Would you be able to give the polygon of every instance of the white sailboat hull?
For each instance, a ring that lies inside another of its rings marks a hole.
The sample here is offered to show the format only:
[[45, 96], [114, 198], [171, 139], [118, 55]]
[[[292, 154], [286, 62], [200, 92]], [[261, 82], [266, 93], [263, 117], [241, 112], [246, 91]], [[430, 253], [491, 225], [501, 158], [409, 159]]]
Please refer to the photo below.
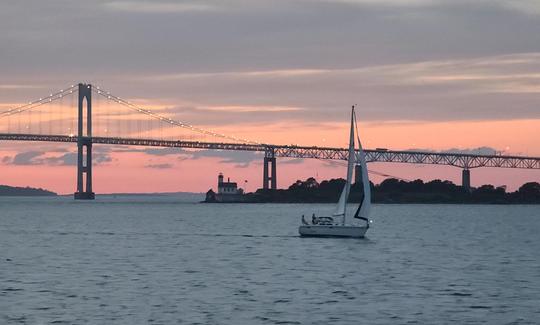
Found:
[[301, 236], [312, 237], [342, 237], [363, 238], [368, 228], [369, 227], [363, 226], [352, 226], [330, 225], [303, 225], [299, 227], [299, 233]]

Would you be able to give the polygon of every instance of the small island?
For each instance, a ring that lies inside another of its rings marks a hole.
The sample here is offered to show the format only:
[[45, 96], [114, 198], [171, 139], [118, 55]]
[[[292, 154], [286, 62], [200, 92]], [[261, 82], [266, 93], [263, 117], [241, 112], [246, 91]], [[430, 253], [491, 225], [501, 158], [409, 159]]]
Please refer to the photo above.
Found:
[[57, 196], [57, 193], [43, 189], [39, 188], [23, 187], [15, 187], [4, 185], [0, 185], [0, 196]]
[[[371, 182], [372, 203], [395, 204], [522, 204], [540, 204], [540, 182], [529, 182], [522, 185], [517, 191], [507, 192], [505, 187], [496, 187], [492, 185], [485, 185], [467, 190], [447, 180], [435, 180], [427, 182], [420, 180], [408, 181], [389, 178], [376, 185]], [[311, 177], [304, 181], [298, 180], [286, 189], [270, 190], [260, 189], [253, 193], [242, 194], [238, 200], [228, 200], [223, 202], [270, 203], [336, 203], [345, 183], [345, 179], [337, 179], [325, 180], [319, 183], [316, 179]], [[357, 183], [352, 186], [349, 202], [359, 203], [362, 196], [362, 185]], [[208, 196], [206, 202], [221, 202], [214, 200], [209, 200]]]

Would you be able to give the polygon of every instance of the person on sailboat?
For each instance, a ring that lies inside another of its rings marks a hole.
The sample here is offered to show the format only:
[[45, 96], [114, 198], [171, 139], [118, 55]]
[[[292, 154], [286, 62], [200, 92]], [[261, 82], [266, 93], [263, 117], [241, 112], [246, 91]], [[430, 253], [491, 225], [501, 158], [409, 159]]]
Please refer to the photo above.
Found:
[[313, 212], [312, 219], [312, 224], [314, 225], [318, 224], [318, 218], [316, 218], [314, 213]]
[[302, 215], [302, 224], [305, 225], [309, 225], [309, 224], [305, 219], [304, 215]]

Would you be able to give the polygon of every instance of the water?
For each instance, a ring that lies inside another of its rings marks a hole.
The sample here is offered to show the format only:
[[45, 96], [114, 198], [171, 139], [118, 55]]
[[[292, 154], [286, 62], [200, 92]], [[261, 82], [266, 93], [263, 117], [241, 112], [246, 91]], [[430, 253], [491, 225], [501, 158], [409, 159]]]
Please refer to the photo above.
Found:
[[300, 214], [311, 215], [312, 210], [331, 211], [332, 205], [261, 204], [257, 205], [208, 205], [184, 202], [174, 197], [108, 197], [92, 202], [75, 202], [68, 198], [0, 198], [0, 324], [361, 324], [539, 324], [540, 314], [540, 206], [382, 205], [375, 205], [373, 211], [374, 224], [365, 240], [298, 238], [297, 229]]

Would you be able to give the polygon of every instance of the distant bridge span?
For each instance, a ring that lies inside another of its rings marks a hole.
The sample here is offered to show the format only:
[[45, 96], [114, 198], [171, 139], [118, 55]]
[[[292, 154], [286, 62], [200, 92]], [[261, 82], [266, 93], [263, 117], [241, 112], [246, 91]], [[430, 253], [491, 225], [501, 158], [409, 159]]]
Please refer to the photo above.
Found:
[[[92, 143], [99, 144], [141, 146], [216, 150], [245, 151], [261, 152], [265, 153], [264, 161], [265, 165], [263, 182], [264, 188], [275, 188], [276, 172], [275, 157], [292, 158], [335, 160], [347, 160], [348, 149], [328, 147], [283, 145], [231, 143], [172, 140], [140, 139], [111, 137], [93, 137], [87, 139]], [[483, 155], [452, 153], [444, 153], [413, 151], [398, 151], [382, 149], [376, 150], [365, 149], [367, 162], [377, 162], [423, 164], [446, 165], [458, 167], [463, 169], [463, 186], [470, 186], [470, 169], [482, 167], [533, 169], [540, 169], [540, 157], [509, 156], [499, 155]], [[34, 141], [78, 143], [78, 136], [54, 135], [19, 134], [6, 134], [0, 133], [0, 140], [9, 141]], [[269, 163], [272, 168], [269, 175], [268, 167]]]
[[[0, 118], [7, 119], [7, 133], [0, 133], [0, 141], [41, 141], [77, 144], [77, 189], [74, 195], [75, 199], [93, 199], [95, 195], [92, 189], [92, 145], [97, 144], [187, 148], [194, 149], [264, 152], [263, 189], [277, 189], [276, 157], [311, 159], [347, 160], [348, 149], [327, 147], [264, 144], [200, 128], [192, 125], [143, 108], [92, 85], [80, 83], [17, 107], [0, 112]], [[540, 157], [532, 157], [425, 152], [417, 151], [397, 151], [382, 149], [365, 150], [367, 162], [378, 162], [447, 165], [462, 168], [462, 186], [466, 189], [470, 188], [470, 169], [482, 167], [534, 169], [540, 169]], [[112, 112], [108, 110], [93, 117], [92, 112], [92, 99], [93, 95], [115, 105], [119, 105], [125, 110], [112, 121], [118, 125], [120, 132], [116, 137], [108, 137], [109, 119]], [[210, 137], [230, 140], [234, 143], [175, 140], [160, 140], [163, 125]], [[55, 111], [55, 107], [47, 104], [60, 101], [68, 96], [78, 96], [77, 107], [70, 107], [66, 110]], [[105, 119], [107, 133], [105, 137], [92, 135], [93, 121], [97, 116]], [[56, 134], [52, 127], [60, 125], [60, 129], [67, 131], [63, 126], [65, 120], [64, 114], [68, 114], [68, 122], [75, 123], [68, 130], [71, 135]], [[122, 129], [121, 122], [126, 116], [136, 118], [127, 120], [132, 121], [134, 125], [129, 125], [127, 131]], [[136, 129], [139, 135], [135, 137], [127, 137], [132, 129]], [[160, 132], [159, 138], [148, 136], [149, 131]], [[31, 125], [39, 129], [37, 134], [32, 132]], [[148, 129], [144, 134], [146, 138], [142, 138], [145, 122]], [[159, 130], [153, 128], [153, 121], [159, 124]], [[70, 113], [75, 113], [77, 117], [70, 120]], [[140, 119], [141, 115], [149, 119], [145, 121]], [[41, 132], [48, 127], [48, 134]], [[12, 124], [17, 130], [12, 132]], [[360, 175], [357, 168], [356, 179]], [[39, 108], [50, 107], [44, 111]], [[43, 114], [47, 122], [43, 123]]]

